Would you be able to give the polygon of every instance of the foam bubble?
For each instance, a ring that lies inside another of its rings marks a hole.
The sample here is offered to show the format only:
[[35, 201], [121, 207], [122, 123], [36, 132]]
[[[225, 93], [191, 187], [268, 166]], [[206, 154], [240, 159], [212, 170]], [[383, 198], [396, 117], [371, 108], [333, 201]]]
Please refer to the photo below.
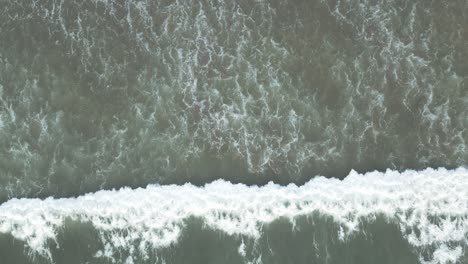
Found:
[[[359, 222], [363, 219], [371, 219], [379, 213], [400, 224], [402, 234], [415, 249], [435, 246], [432, 263], [446, 263], [457, 260], [462, 254], [462, 247], [453, 247], [453, 243], [465, 243], [468, 235], [468, 171], [465, 167], [453, 170], [439, 169], [400, 172], [388, 170], [384, 173], [376, 172], [361, 174], [353, 171], [343, 180], [316, 177], [301, 187], [295, 185], [281, 186], [270, 183], [262, 187], [231, 183], [219, 180], [198, 188], [190, 184], [162, 186], [154, 185], [133, 190], [128, 188], [90, 193], [76, 198], [46, 199], [13, 199], [0, 206], [0, 232], [10, 234], [17, 239], [24, 241], [35, 254], [50, 255], [47, 240], [56, 240], [57, 229], [63, 226], [66, 218], [82, 222], [90, 222], [99, 232], [106, 249], [96, 255], [111, 257], [115, 251], [138, 243], [142, 255], [147, 248], [162, 248], [177, 242], [187, 219], [191, 217], [201, 218], [208, 227], [233, 235], [241, 235], [255, 239], [261, 236], [261, 226], [280, 218], [286, 218], [294, 221], [295, 217], [317, 213], [331, 217], [340, 227], [340, 239], [359, 231]], [[238, 252], [246, 251], [243, 242]]]

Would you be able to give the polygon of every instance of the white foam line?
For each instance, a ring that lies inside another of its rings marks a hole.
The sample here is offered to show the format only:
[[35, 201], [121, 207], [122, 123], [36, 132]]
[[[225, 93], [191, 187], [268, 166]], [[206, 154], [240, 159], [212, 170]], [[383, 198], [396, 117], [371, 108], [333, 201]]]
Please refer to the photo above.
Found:
[[[50, 256], [46, 241], [50, 239], [56, 239], [57, 228], [61, 227], [67, 217], [83, 222], [88, 221], [92, 223], [102, 236], [101, 238], [106, 245], [106, 250], [98, 254], [111, 256], [113, 251], [134, 245], [139, 240], [138, 250], [143, 251], [147, 248], [157, 248], [176, 243], [184, 225], [184, 220], [192, 216], [202, 218], [206, 225], [229, 234], [239, 234], [255, 238], [261, 236], [261, 226], [281, 217], [285, 217], [294, 221], [295, 217], [315, 212], [332, 217], [343, 229], [342, 238], [357, 231], [361, 217], [372, 219], [377, 214], [382, 214], [400, 224], [403, 236], [415, 247], [437, 246], [432, 263], [443, 263], [459, 258], [462, 254], [462, 247], [450, 248], [449, 243], [468, 244], [468, 171], [465, 167], [453, 170], [439, 169], [428, 169], [421, 171], [406, 171], [402, 173], [389, 170], [384, 173], [376, 172], [361, 174], [352, 171], [344, 180], [330, 179], [318, 176], [302, 186], [293, 185], [281, 186], [271, 183], [262, 187], [234, 184], [219, 180], [202, 187], [197, 187], [190, 184], [162, 186], [154, 185], [134, 190], [127, 188], [115, 191], [101, 191], [84, 195], [77, 198], [48, 199], [13, 199], [0, 206], [0, 232], [10, 234], [16, 238], [26, 242], [33, 252]], [[442, 221], [435, 224], [434, 216]], [[407, 234], [407, 229], [413, 231]]]

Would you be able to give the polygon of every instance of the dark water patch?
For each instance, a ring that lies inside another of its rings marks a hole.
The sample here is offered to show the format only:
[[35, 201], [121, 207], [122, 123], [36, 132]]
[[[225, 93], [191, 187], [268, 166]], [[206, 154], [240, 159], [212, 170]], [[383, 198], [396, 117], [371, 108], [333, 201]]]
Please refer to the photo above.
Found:
[[52, 256], [54, 263], [109, 263], [111, 262], [98, 260], [95, 256], [96, 252], [105, 248], [99, 238], [98, 232], [91, 223], [82, 222], [66, 219], [62, 228], [58, 230], [56, 247], [52, 246]]
[[392, 223], [383, 217], [377, 216], [375, 220], [364, 220], [360, 223], [359, 230], [348, 237], [339, 239], [340, 226], [330, 217], [316, 215], [299, 217], [293, 224], [287, 220], [277, 220], [266, 227], [266, 231], [262, 238], [262, 251], [269, 254], [263, 254], [265, 263], [385, 263], [418, 263], [418, 257], [414, 250], [402, 236], [397, 223]]
[[[0, 234], [0, 255], [5, 263], [10, 263], [25, 264], [34, 263], [32, 257], [27, 254], [28, 250], [24, 242], [16, 239], [10, 234]], [[40, 256], [34, 260], [43, 260]]]

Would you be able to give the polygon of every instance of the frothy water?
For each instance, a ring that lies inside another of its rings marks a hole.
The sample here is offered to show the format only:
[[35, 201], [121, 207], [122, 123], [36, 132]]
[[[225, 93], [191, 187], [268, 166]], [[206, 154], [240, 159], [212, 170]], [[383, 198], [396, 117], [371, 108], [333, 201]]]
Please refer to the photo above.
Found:
[[150, 183], [206, 183], [218, 178], [251, 184], [263, 184], [271, 180], [281, 184], [307, 182], [312, 176], [343, 177], [352, 169], [362, 172], [391, 168], [398, 170], [437, 167], [455, 168], [467, 164], [468, 114], [467, 76], [468, 38], [466, 31], [468, 3], [464, 0], [442, 1], [330, 1], [319, 0], [223, 1], [133, 1], [1, 0], [0, 8], [0, 200], [16, 197], [72, 196], [101, 189], [126, 186], [143, 187]]
[[9, 263], [229, 263], [360, 263], [468, 263], [468, 65], [468, 1], [388, 0], [87, 0], [0, 0], [0, 260]]
[[[235, 241], [231, 245], [245, 263], [278, 263], [274, 262], [262, 262], [262, 254], [267, 256], [268, 250], [260, 250], [269, 226], [282, 219], [292, 224], [285, 232], [307, 232], [308, 228], [316, 227], [305, 245], [318, 256], [325, 254], [323, 244], [327, 244], [326, 239], [320, 240], [320, 233], [326, 233], [334, 243], [349, 243], [360, 233], [368, 240], [378, 239], [379, 228], [372, 228], [372, 224], [380, 224], [380, 231], [394, 225], [398, 235], [390, 233], [383, 236], [390, 246], [395, 235], [408, 243], [407, 251], [412, 252], [420, 263], [454, 263], [467, 258], [466, 248], [468, 244], [468, 171], [465, 167], [454, 170], [438, 169], [399, 172], [388, 170], [384, 173], [374, 172], [360, 175], [354, 171], [343, 180], [316, 177], [302, 186], [293, 185], [281, 186], [270, 183], [261, 187], [234, 184], [221, 180], [199, 187], [190, 184], [162, 186], [154, 185], [133, 190], [128, 188], [90, 193], [76, 198], [48, 199], [14, 199], [0, 205], [0, 233], [9, 234], [18, 241], [23, 241], [27, 252], [32, 256], [39, 255], [53, 261], [52, 248], [61, 248], [59, 236], [60, 230], [73, 229], [73, 226], [88, 225], [101, 244], [91, 254], [97, 264], [101, 258], [116, 263], [131, 263], [138, 259], [148, 260], [152, 256], [151, 263], [172, 263], [169, 255], [164, 261], [164, 249], [176, 247], [194, 221], [201, 221], [203, 230], [212, 230], [223, 233], [223, 239]], [[278, 243], [271, 236], [268, 243]]]

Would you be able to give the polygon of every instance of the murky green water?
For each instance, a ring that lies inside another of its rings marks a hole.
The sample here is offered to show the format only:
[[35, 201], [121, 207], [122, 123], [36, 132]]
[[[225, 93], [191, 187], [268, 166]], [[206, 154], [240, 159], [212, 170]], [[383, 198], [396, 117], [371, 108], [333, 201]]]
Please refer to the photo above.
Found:
[[[114, 0], [43, 0], [0, 0], [0, 203], [15, 198], [71, 197], [104, 189], [145, 187], [149, 184], [183, 184], [188, 182], [199, 186], [217, 179], [262, 186], [271, 180], [284, 186], [290, 183], [303, 184], [318, 175], [344, 179], [352, 169], [359, 172], [435, 168], [455, 169], [468, 165], [468, 2], [464, 0], [439, 1], [427, 0], [404, 1], [400, 0], [236, 0], [232, 1]], [[401, 219], [371, 221], [348, 240], [339, 240], [333, 230], [340, 225], [321, 217], [317, 225], [302, 219], [299, 226], [291, 227], [288, 221], [277, 220], [263, 228], [260, 236], [254, 239], [238, 235], [227, 235], [196, 217], [191, 219], [178, 243], [163, 250], [154, 245], [147, 259], [123, 248], [113, 260], [96, 256], [102, 245], [94, 239], [101, 230], [83, 219], [73, 219], [55, 232], [59, 240], [50, 242], [49, 259], [40, 254], [26, 255], [31, 244], [28, 231], [21, 238], [14, 234], [6, 209], [0, 207], [0, 257], [5, 256], [9, 263], [38, 263], [54, 261], [58, 263], [195, 263], [412, 263], [442, 263], [446, 252], [460, 263], [466, 262], [466, 231], [462, 232], [460, 240], [443, 240], [444, 249], [431, 244], [425, 253], [407, 244], [404, 232], [396, 234]], [[456, 222], [463, 227], [468, 215], [459, 207]], [[455, 209], [438, 218], [452, 220]], [[245, 243], [245, 256], [238, 252], [240, 242]], [[442, 195], [446, 190], [442, 186], [433, 196]], [[463, 191], [453, 197], [464, 197]]]

